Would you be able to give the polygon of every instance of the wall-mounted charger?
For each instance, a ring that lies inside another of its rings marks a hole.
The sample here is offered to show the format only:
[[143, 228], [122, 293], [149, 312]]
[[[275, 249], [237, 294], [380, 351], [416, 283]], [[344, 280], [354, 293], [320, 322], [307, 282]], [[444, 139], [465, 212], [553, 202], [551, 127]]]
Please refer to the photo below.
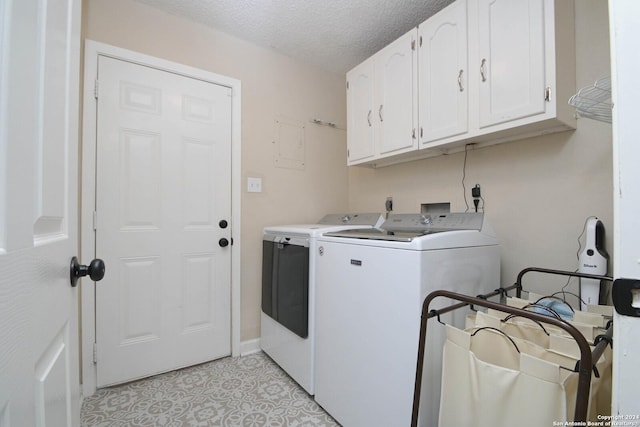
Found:
[[473, 199], [474, 198], [481, 198], [481, 191], [480, 184], [476, 184], [471, 190]]
[[481, 191], [480, 184], [476, 184], [471, 190], [473, 201], [475, 208], [475, 212], [478, 212], [478, 208], [480, 199], [482, 198], [481, 195]]

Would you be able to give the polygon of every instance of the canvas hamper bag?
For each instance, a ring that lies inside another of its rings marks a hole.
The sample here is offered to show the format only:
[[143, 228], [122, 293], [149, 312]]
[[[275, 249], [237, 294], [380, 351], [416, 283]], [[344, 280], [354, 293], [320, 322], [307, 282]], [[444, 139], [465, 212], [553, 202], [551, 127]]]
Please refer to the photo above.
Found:
[[[561, 365], [572, 364], [575, 359], [570, 355], [563, 355], [522, 339], [510, 337], [494, 328], [479, 328], [463, 330], [447, 325], [443, 356], [441, 395], [439, 427], [496, 427], [517, 425], [535, 427], [550, 426], [557, 422], [573, 420], [578, 379], [578, 374]], [[597, 390], [598, 380], [592, 377], [592, 400]], [[591, 405], [590, 417], [594, 415], [595, 405]]]

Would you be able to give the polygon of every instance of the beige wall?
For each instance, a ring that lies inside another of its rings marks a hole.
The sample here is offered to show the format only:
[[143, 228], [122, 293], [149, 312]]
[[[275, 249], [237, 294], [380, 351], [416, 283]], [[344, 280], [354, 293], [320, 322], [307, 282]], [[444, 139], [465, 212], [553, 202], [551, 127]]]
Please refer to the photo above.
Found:
[[[486, 213], [502, 244], [502, 285], [511, 285], [521, 269], [531, 266], [572, 270], [577, 268], [577, 239], [588, 216], [595, 215], [603, 220], [607, 233], [607, 249], [612, 252], [612, 141], [610, 124], [579, 118], [577, 130], [484, 148], [468, 152], [465, 183], [471, 208], [470, 188], [479, 182], [486, 205]], [[349, 169], [349, 208], [355, 210], [382, 209], [386, 196], [393, 196], [395, 212], [415, 212], [420, 210], [420, 203], [451, 202], [452, 210], [466, 210], [461, 183], [464, 153], [412, 162], [374, 170], [355, 167]], [[597, 78], [609, 75], [608, 21], [607, 2], [599, 0], [575, 1], [576, 31], [577, 86], [590, 86]], [[544, 292], [557, 289], [556, 283], [546, 281], [544, 276], [532, 274], [524, 286]], [[571, 291], [578, 290], [572, 281]]]
[[[131, 0], [84, 0], [84, 33], [86, 38], [199, 68], [240, 80], [242, 85], [242, 229], [241, 340], [257, 338], [260, 332], [261, 240], [262, 228], [267, 225], [307, 222], [314, 222], [329, 211], [341, 212], [347, 208], [346, 134], [344, 130], [311, 124], [308, 119], [317, 118], [335, 122], [343, 128], [346, 116], [344, 76], [320, 71], [294, 61], [271, 50], [261, 48], [203, 26], [157, 10]], [[283, 117], [305, 124], [306, 158], [304, 171], [274, 167], [274, 120]], [[263, 193], [246, 193], [247, 176], [263, 178]]]
[[[238, 79], [242, 82], [242, 273], [241, 340], [259, 337], [261, 254], [261, 229], [267, 225], [314, 221], [327, 212], [352, 211], [383, 211], [386, 196], [394, 196], [394, 212], [417, 212], [421, 203], [451, 201], [453, 210], [465, 210], [461, 183], [463, 153], [392, 166], [375, 170], [357, 167], [345, 168], [346, 136], [344, 131], [310, 124], [308, 120], [313, 117], [336, 122], [343, 128], [346, 120], [344, 76], [319, 71], [275, 53], [205, 27], [159, 11], [131, 0], [84, 0], [84, 32], [87, 38], [174, 61]], [[528, 266], [568, 269], [576, 269], [577, 240], [587, 216], [596, 215], [603, 220], [607, 231], [607, 249], [612, 251], [612, 161], [610, 125], [581, 118], [576, 131], [541, 137], [470, 151], [467, 158], [466, 179], [467, 191], [477, 183], [481, 184], [488, 218], [502, 242], [502, 285], [512, 284], [519, 270]], [[576, 0], [577, 87], [591, 85], [595, 79], [609, 74], [607, 2], [600, 0]], [[306, 162], [304, 171], [276, 168], [273, 162], [274, 120], [281, 115], [306, 123]], [[556, 288], [557, 282], [546, 281], [540, 276], [531, 276], [533, 280], [524, 285], [542, 292]], [[263, 192], [259, 194], [245, 192], [247, 176], [263, 178]]]

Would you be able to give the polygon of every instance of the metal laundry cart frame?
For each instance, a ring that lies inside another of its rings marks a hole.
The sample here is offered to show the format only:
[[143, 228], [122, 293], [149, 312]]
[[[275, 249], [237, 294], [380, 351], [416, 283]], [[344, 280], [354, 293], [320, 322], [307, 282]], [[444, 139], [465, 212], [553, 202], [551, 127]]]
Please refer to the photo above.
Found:
[[[572, 336], [576, 341], [579, 347], [581, 356], [579, 361], [576, 365], [575, 372], [578, 372], [578, 385], [574, 418], [575, 422], [587, 422], [588, 401], [591, 379], [591, 374], [594, 367], [594, 361], [598, 361], [608, 344], [612, 345], [613, 326], [611, 320], [607, 325], [606, 333], [595, 338], [595, 349], [591, 350], [590, 345], [582, 334], [572, 324], [560, 319], [491, 301], [487, 298], [498, 296], [506, 296], [508, 292], [515, 289], [517, 298], [521, 296], [522, 288], [522, 278], [526, 273], [534, 272], [609, 281], [613, 281], [612, 277], [533, 267], [522, 270], [518, 275], [515, 284], [505, 288], [499, 288], [490, 293], [474, 297], [445, 290], [437, 290], [432, 292], [425, 298], [422, 308], [421, 323], [414, 392], [411, 426], [417, 427], [424, 360], [424, 353], [426, 338], [427, 321], [432, 318], [451, 311], [468, 306], [478, 306], [498, 310], [512, 315], [524, 317], [535, 321], [554, 325], [561, 328]], [[460, 302], [438, 310], [429, 310], [430, 303], [437, 297], [446, 297]]]

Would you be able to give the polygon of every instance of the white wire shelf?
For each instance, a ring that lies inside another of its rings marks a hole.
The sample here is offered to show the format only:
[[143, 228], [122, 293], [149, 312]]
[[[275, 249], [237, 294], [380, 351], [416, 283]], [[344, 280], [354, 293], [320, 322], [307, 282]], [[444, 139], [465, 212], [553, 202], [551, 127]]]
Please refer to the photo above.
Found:
[[569, 104], [575, 107], [576, 111], [579, 116], [604, 122], [611, 123], [612, 112], [611, 91], [611, 81], [610, 77], [607, 77], [596, 80], [593, 86], [582, 88], [574, 95], [569, 99]]

